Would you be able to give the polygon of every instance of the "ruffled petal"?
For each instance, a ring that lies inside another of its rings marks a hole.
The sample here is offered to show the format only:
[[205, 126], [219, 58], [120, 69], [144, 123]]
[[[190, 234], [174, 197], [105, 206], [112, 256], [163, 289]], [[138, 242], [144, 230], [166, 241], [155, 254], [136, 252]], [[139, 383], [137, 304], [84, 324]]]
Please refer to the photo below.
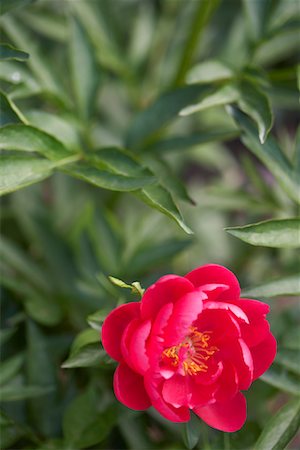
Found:
[[148, 356], [146, 352], [146, 341], [149, 335], [151, 328], [151, 321], [147, 320], [139, 325], [134, 331], [131, 337], [130, 344], [130, 348], [129, 352], [131, 361], [137, 372], [143, 375], [149, 368], [149, 360]]
[[122, 335], [121, 342], [121, 352], [124, 359], [127, 364], [134, 370], [135, 370], [135, 368], [131, 360], [130, 353], [130, 344], [131, 338], [138, 325], [140, 324], [140, 319], [133, 319], [127, 326], [124, 331]]
[[249, 325], [245, 324], [240, 324], [241, 334], [243, 339], [250, 349], [251, 348], [257, 345], [263, 341], [267, 337], [270, 332], [270, 325], [266, 319], [262, 319], [260, 320], [252, 321]]
[[132, 303], [123, 304], [116, 308], [108, 315], [103, 324], [101, 332], [102, 344], [106, 351], [111, 357], [117, 361], [122, 361], [121, 342], [122, 336], [125, 329], [131, 320], [139, 317], [140, 313], [140, 302], [130, 302]]
[[223, 370], [218, 380], [218, 388], [215, 393], [215, 397], [216, 401], [222, 401], [220, 402], [228, 401], [236, 395], [238, 391], [238, 379], [235, 367], [228, 361], [224, 362]]
[[185, 276], [188, 280], [192, 282], [195, 287], [199, 287], [203, 285], [212, 284], [219, 284], [228, 286], [228, 290], [222, 291], [218, 297], [218, 300], [225, 302], [227, 301], [238, 300], [240, 296], [240, 288], [239, 283], [235, 275], [230, 271], [226, 268], [222, 266], [214, 264], [208, 264], [200, 267], [192, 271]]
[[206, 309], [212, 309], [216, 310], [219, 309], [223, 309], [229, 311], [233, 314], [240, 320], [246, 323], [249, 323], [249, 320], [247, 316], [243, 310], [237, 306], [233, 304], [219, 301], [206, 301], [203, 308]]
[[242, 390], [248, 389], [251, 384], [253, 380], [253, 362], [251, 353], [248, 347], [242, 339], [233, 339], [225, 341], [224, 347], [220, 350], [221, 355], [220, 356], [223, 361], [232, 363], [235, 367], [238, 378], [238, 388]]
[[257, 300], [242, 298], [241, 297], [237, 303], [236, 303], [246, 314], [250, 321], [255, 319], [264, 317], [269, 313], [270, 309], [269, 305], [263, 302]]
[[246, 400], [244, 396], [239, 392], [238, 392], [234, 398], [227, 402], [217, 402], [213, 404], [202, 407], [198, 407], [194, 408], [194, 412], [204, 421], [210, 426], [216, 429], [226, 432], [234, 432], [238, 430], [242, 427], [245, 422], [246, 418]]
[[190, 292], [178, 300], [174, 307], [172, 315], [169, 321], [164, 334], [164, 343], [165, 347], [169, 347], [173, 345], [176, 345], [182, 341], [189, 332], [189, 328], [191, 327], [193, 323], [201, 312], [203, 307], [203, 299], [207, 296], [200, 292]]
[[262, 375], [271, 365], [276, 355], [277, 345], [276, 340], [273, 335], [269, 333], [268, 337], [258, 345], [250, 349], [252, 355], [254, 368], [253, 379], [256, 379]]
[[121, 362], [117, 368], [114, 375], [114, 391], [116, 396], [119, 401], [129, 408], [136, 410], [145, 410], [151, 406], [151, 402], [147, 393], [144, 386], [144, 382], [143, 377], [138, 374], [130, 369], [124, 362]]
[[180, 298], [189, 292], [194, 291], [194, 286], [186, 278], [174, 275], [166, 275], [158, 280], [155, 284], [151, 285], [145, 292], [142, 298], [141, 303], [141, 314], [143, 319], [147, 319], [156, 316], [159, 310], [166, 304], [171, 302], [174, 303]]
[[190, 413], [188, 408], [184, 406], [184, 407], [175, 408], [170, 404], [163, 399], [161, 389], [162, 389], [163, 379], [159, 376], [152, 372], [148, 371], [144, 377], [144, 381], [146, 390], [151, 400], [153, 407], [164, 417], [169, 420], [173, 422], [186, 422], [190, 420]]
[[204, 332], [211, 331], [213, 336], [211, 338], [214, 344], [218, 346], [219, 342], [223, 343], [228, 339], [239, 338], [241, 335], [240, 327], [237, 321], [229, 311], [222, 309], [204, 309], [197, 319], [193, 325], [200, 331]]
[[155, 370], [159, 371], [159, 363], [164, 346], [164, 339], [163, 337], [165, 328], [171, 316], [173, 309], [173, 303], [168, 303], [162, 307], [154, 321], [152, 327], [147, 346], [147, 353], [149, 357], [149, 362], [151, 367]]
[[183, 376], [176, 373], [173, 377], [165, 381], [163, 385], [162, 391], [162, 395], [165, 401], [170, 404], [176, 408], [183, 406], [189, 406], [189, 402], [191, 395], [189, 384], [189, 379], [187, 376]]

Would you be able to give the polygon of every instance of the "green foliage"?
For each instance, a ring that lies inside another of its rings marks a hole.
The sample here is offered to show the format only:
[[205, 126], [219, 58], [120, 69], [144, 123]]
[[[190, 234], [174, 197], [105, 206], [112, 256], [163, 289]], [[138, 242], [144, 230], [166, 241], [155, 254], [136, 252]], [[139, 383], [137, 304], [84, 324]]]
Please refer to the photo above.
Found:
[[[0, 436], [2, 449], [165, 449], [248, 450], [297, 448], [299, 438], [289, 444], [299, 426], [300, 359], [299, 312], [300, 284], [298, 270], [300, 179], [300, 129], [297, 125], [299, 86], [298, 44], [299, 40], [299, 6], [297, 0], [248, 0], [174, 1], [110, 0], [78, 1], [1, 0], [0, 89], [0, 181], [2, 235], [0, 244], [1, 308]], [[210, 428], [194, 415], [187, 425], [169, 423], [153, 411], [133, 412], [119, 405], [112, 392], [114, 364], [101, 345], [101, 326], [107, 314], [118, 304], [139, 300], [145, 289], [162, 275], [176, 273], [183, 275], [195, 267], [210, 262], [226, 265], [238, 275], [245, 297], [269, 301], [271, 328], [279, 344], [275, 363], [247, 392], [248, 420], [241, 431], [225, 435]]]

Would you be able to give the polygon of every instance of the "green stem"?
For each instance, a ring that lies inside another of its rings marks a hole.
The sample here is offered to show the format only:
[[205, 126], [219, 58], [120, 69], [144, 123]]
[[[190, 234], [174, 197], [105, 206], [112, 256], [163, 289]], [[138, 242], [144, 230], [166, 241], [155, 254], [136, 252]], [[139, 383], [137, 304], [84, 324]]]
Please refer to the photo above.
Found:
[[184, 81], [186, 73], [189, 69], [194, 53], [198, 43], [199, 38], [204, 28], [212, 14], [218, 5], [220, 0], [204, 0], [202, 1], [198, 1], [198, 4], [194, 13], [194, 19], [191, 26], [190, 32], [187, 38], [185, 47], [180, 60], [176, 76], [175, 75], [174, 86], [180, 85]]

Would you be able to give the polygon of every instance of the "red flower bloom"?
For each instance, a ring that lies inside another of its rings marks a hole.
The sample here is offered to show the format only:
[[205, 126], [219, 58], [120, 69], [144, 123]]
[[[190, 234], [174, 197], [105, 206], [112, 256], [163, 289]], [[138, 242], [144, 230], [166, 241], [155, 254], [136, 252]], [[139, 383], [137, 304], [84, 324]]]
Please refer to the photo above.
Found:
[[223, 431], [232, 432], [241, 428], [246, 419], [246, 401], [240, 390], [247, 390], [253, 381], [266, 371], [273, 361], [276, 353], [276, 341], [270, 332], [269, 325], [265, 318], [270, 306], [259, 301], [240, 298], [240, 289], [238, 281], [232, 272], [220, 265], [205, 265], [194, 270], [184, 277], [173, 275], [164, 276], [146, 290], [141, 301], [122, 305], [112, 311], [104, 322], [102, 330], [102, 343], [108, 354], [119, 363], [114, 376], [114, 389], [117, 399], [131, 409], [142, 410], [152, 406], [164, 417], [175, 422], [185, 422], [190, 419], [190, 408], [210, 426]]

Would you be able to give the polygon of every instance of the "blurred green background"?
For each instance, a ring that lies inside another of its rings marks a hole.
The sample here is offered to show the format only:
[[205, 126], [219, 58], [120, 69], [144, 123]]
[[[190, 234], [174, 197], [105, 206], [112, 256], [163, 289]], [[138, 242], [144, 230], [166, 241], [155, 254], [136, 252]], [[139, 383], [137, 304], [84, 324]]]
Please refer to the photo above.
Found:
[[[1, 449], [181, 449], [194, 447], [201, 450], [278, 449], [299, 447], [300, 437], [295, 436], [300, 420], [299, 265], [299, 220], [284, 220], [299, 215], [300, 134], [297, 130], [299, 114], [297, 59], [299, 55], [300, 8], [298, 0], [35, 0], [2, 0], [0, 60], [1, 114], [0, 147], [2, 151], [0, 167], [2, 197], [1, 208], [1, 313]], [[134, 413], [116, 402], [112, 389], [112, 377], [115, 366], [101, 347], [99, 333], [104, 316], [119, 303], [139, 299], [128, 291], [110, 284], [109, 274], [130, 283], [140, 281], [144, 289], [165, 273], [183, 274], [205, 263], [221, 263], [235, 272], [246, 295], [261, 299], [271, 304], [270, 324], [280, 347], [275, 364], [247, 391], [248, 419], [242, 430], [232, 434], [219, 433], [194, 417], [188, 425], [170, 423], [151, 410]], [[254, 227], [225, 231], [226, 227], [239, 227], [267, 220], [262, 229]]]

